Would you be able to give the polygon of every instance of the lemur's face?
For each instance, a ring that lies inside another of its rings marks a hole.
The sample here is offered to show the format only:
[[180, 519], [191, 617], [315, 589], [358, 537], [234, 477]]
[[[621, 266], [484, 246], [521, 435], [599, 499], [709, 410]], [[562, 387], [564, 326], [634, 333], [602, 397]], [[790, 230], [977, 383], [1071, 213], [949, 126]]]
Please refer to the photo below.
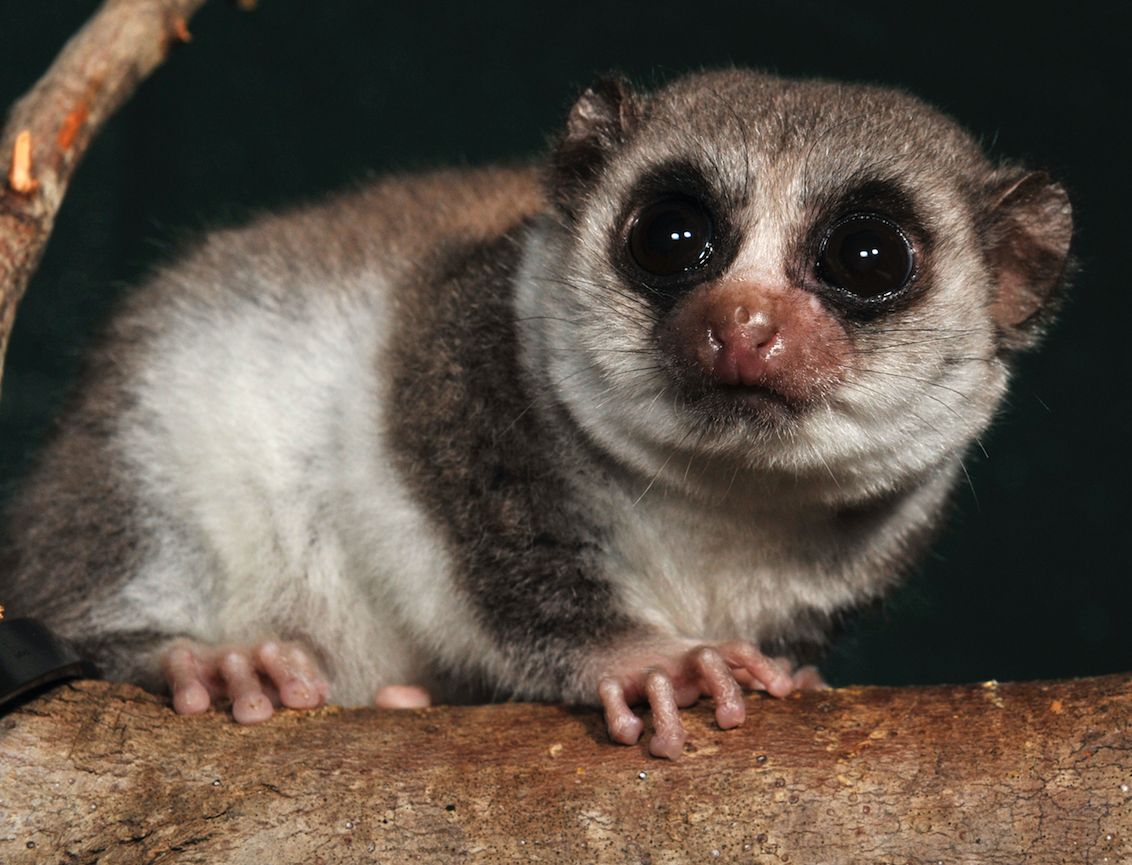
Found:
[[1019, 268], [999, 239], [1021, 205], [1042, 226], [1020, 244], [1058, 246], [1048, 286], [1059, 283], [1071, 229], [1063, 191], [1042, 180], [1038, 204], [1011, 201], [1009, 190], [1023, 175], [993, 169], [967, 134], [947, 118], [903, 93], [819, 82], [791, 82], [747, 73], [724, 72], [687, 79], [647, 99], [614, 84], [582, 97], [557, 158], [558, 198], [564, 215], [558, 245], [541, 286], [551, 379], [582, 426], [610, 449], [646, 471], [688, 473], [693, 461], [713, 461], [731, 475], [736, 465], [809, 479], [835, 499], [888, 489], [962, 451], [989, 421], [1006, 387], [1003, 349], [1040, 310], [1048, 290], [1013, 287]]

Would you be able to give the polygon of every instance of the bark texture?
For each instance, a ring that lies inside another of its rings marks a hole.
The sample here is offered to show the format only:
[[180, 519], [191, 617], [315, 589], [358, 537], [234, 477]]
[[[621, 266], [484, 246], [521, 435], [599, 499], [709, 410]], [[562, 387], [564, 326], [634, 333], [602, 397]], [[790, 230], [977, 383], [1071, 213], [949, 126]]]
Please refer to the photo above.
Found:
[[7, 863], [268, 863], [545, 861], [611, 863], [1102, 863], [1132, 863], [1132, 675], [1059, 682], [900, 689], [862, 688], [804, 693], [783, 701], [752, 695], [747, 726], [724, 733], [715, 728], [706, 702], [685, 713], [690, 742], [678, 763], [651, 759], [644, 747], [610, 745], [599, 711], [523, 704], [402, 711], [328, 708], [308, 713], [285, 711], [263, 726], [239, 727], [224, 713], [181, 718], [163, 700], [129, 686], [84, 681], [58, 688], [0, 719], [0, 861]]
[[89, 21], [65, 46], [43, 78], [9, 110], [0, 133], [0, 372], [18, 304], [41, 258], [71, 176], [95, 134], [153, 70], [163, 62], [174, 44], [188, 39], [187, 21], [205, 0], [107, 0]]

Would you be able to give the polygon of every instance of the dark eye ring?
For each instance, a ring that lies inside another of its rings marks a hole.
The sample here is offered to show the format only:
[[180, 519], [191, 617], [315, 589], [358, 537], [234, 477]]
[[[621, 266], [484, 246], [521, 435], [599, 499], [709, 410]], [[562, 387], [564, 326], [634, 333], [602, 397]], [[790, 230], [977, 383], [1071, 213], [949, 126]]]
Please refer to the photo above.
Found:
[[713, 224], [707, 209], [694, 199], [680, 196], [671, 196], [652, 203], [640, 211], [630, 228], [627, 240], [629, 253], [638, 267], [646, 273], [658, 277], [671, 277], [702, 266], [712, 254]]
[[846, 291], [862, 299], [873, 300], [892, 294], [905, 286], [911, 278], [914, 267], [914, 254], [912, 245], [905, 233], [894, 223], [882, 216], [872, 213], [853, 213], [842, 218], [829, 227], [818, 255], [817, 268], [820, 278], [828, 284]]

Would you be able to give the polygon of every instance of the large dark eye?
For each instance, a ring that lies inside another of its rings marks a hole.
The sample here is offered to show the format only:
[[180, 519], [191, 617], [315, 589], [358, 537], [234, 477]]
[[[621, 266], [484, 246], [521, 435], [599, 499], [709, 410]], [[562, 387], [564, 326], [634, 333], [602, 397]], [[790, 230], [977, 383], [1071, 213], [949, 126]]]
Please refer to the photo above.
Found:
[[630, 230], [628, 242], [630, 252], [637, 265], [650, 274], [663, 277], [675, 275], [705, 263], [712, 250], [712, 222], [706, 210], [694, 200], [682, 198], [668, 198], [650, 205], [642, 211]]
[[881, 217], [869, 214], [858, 214], [847, 217], [833, 226], [822, 245], [818, 263], [820, 276], [828, 283], [863, 298], [874, 298], [894, 292], [905, 285], [912, 273], [913, 259], [911, 245], [899, 228]]

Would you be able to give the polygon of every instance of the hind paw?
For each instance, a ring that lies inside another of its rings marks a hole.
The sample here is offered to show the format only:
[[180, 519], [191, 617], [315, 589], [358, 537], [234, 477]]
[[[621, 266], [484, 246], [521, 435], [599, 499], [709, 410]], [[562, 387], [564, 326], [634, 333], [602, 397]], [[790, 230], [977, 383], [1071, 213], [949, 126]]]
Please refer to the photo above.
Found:
[[172, 646], [165, 656], [164, 667], [175, 710], [181, 714], [199, 714], [208, 710], [214, 700], [225, 698], [231, 699], [233, 716], [240, 724], [254, 724], [269, 720], [277, 706], [299, 709], [313, 709], [323, 704], [329, 698], [329, 685], [308, 651], [298, 643], [267, 641], [251, 644], [210, 644], [191, 641], [181, 641]]

